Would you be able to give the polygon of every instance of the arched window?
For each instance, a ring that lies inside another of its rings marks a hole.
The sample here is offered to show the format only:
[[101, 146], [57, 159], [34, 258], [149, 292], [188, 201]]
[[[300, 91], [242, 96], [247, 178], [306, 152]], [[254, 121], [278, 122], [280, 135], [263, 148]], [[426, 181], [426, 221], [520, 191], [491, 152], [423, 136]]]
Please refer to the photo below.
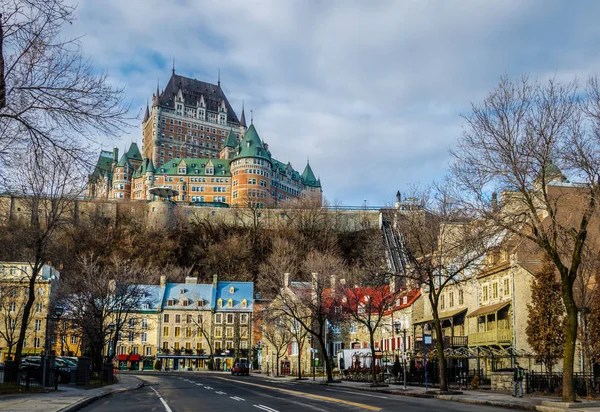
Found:
[[221, 308], [223, 307], [223, 301], [220, 297], [217, 302], [218, 307]]
[[230, 308], [234, 307], [233, 306], [233, 300], [231, 299], [229, 299], [227, 303], [227, 307]]
[[232, 285], [229, 290], [229, 291], [232, 295], [235, 291], [235, 289]]
[[243, 299], [241, 303], [242, 308], [246, 309], [247, 307], [247, 300], [245, 299]]

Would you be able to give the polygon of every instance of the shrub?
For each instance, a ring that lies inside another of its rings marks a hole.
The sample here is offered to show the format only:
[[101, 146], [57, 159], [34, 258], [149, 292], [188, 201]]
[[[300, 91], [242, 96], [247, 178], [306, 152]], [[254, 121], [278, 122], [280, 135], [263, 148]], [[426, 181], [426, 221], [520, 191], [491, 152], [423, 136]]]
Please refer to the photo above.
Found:
[[475, 375], [472, 380], [470, 384], [471, 388], [472, 389], [476, 390], [480, 388], [480, 379], [478, 375]]

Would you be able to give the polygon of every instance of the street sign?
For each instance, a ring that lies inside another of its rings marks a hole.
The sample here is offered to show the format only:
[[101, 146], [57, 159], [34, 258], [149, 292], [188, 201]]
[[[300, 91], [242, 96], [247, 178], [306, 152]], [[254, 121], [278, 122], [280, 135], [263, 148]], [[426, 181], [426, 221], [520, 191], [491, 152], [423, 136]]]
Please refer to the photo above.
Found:
[[431, 335], [424, 335], [424, 343], [427, 344], [431, 344], [432, 342], [432, 340]]

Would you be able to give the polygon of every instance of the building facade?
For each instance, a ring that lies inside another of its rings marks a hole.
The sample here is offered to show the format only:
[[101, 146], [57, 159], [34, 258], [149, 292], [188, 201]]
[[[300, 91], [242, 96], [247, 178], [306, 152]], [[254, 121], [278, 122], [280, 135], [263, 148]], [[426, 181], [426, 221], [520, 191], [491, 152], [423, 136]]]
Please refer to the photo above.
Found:
[[95, 168], [89, 177], [87, 195], [89, 199], [153, 200], [152, 187], [168, 187], [178, 192], [171, 200], [199, 205], [251, 207], [265, 207], [300, 199], [322, 200], [321, 184], [308, 162], [302, 174], [293, 169], [290, 163], [280, 162], [273, 157], [266, 143], [259, 136], [254, 125], [246, 125], [244, 109], [239, 120], [219, 83], [215, 85], [178, 75], [174, 72], [162, 93], [158, 88], [152, 99], [152, 107], [146, 109], [142, 126], [142, 151], [135, 142], [119, 159], [119, 150], [101, 152]]
[[[24, 307], [27, 301], [30, 279], [32, 275], [32, 265], [27, 262], [0, 262], [0, 345], [1, 355], [0, 362], [4, 363], [9, 357], [13, 358], [22, 323]], [[31, 310], [22, 351], [22, 356], [33, 355], [39, 355], [44, 349], [46, 336], [49, 340], [48, 345], [50, 350], [55, 349], [56, 337], [55, 322], [48, 321], [48, 315], [52, 308], [53, 301], [57, 290], [60, 273], [50, 265], [44, 263], [35, 283], [35, 300]]]

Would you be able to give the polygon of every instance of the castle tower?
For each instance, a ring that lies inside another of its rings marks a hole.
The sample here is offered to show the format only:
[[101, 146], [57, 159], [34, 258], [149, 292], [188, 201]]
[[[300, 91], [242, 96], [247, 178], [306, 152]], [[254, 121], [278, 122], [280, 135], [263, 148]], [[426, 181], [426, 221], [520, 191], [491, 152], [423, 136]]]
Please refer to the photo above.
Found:
[[114, 172], [112, 184], [112, 194], [111, 198], [121, 200], [131, 200], [131, 184], [134, 168], [128, 158], [126, 153], [124, 153], [114, 169]]
[[237, 138], [236, 137], [232, 129], [230, 131], [224, 147], [221, 151], [220, 154], [220, 158], [223, 159], [232, 159], [235, 149], [238, 144]]
[[318, 201], [320, 204], [322, 201], [322, 189], [320, 179], [316, 178], [308, 161], [307, 160], [307, 164], [301, 176], [302, 188], [302, 196], [307, 199]]
[[272, 163], [271, 156], [265, 148], [253, 124], [251, 124], [241, 141], [237, 147], [230, 165], [232, 176], [232, 197], [231, 204], [241, 207], [263, 207], [270, 202], [270, 194]]

